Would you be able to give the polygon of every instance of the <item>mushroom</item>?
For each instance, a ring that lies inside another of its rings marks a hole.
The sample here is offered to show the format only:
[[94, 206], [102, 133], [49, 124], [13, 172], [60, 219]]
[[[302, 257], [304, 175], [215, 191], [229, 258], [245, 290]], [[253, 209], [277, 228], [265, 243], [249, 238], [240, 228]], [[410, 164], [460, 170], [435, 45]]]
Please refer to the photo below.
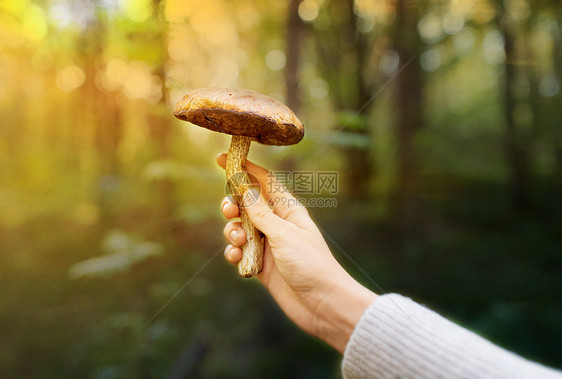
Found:
[[209, 87], [193, 90], [186, 94], [177, 104], [174, 114], [177, 118], [211, 130], [232, 135], [231, 142], [227, 157], [226, 168], [227, 181], [229, 185], [235, 201], [240, 207], [241, 224], [247, 235], [247, 242], [242, 246], [243, 256], [238, 265], [239, 274], [243, 277], [250, 277], [259, 274], [263, 267], [263, 257], [264, 243], [263, 234], [253, 226], [243, 207], [242, 197], [251, 184], [249, 177], [245, 170], [246, 160], [252, 140], [269, 145], [289, 145], [298, 143], [304, 137], [304, 127], [292, 111], [284, 104], [275, 99], [251, 90], [231, 88], [219, 88]]

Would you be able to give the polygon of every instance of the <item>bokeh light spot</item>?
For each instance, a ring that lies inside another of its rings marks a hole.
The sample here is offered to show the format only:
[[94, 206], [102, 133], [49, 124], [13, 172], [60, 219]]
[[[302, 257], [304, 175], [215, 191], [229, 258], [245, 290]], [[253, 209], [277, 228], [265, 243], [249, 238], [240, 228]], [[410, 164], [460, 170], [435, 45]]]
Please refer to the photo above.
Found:
[[546, 97], [550, 97], [554, 96], [558, 94], [560, 89], [558, 81], [555, 76], [549, 75], [542, 78], [539, 82], [538, 86], [538, 90], [541, 95]]
[[329, 86], [328, 84], [325, 80], [318, 78], [316, 79], [310, 83], [309, 88], [310, 95], [314, 98], [319, 100], [325, 98], [329, 93]]
[[379, 1], [367, 0], [354, 0], [354, 12], [360, 17], [366, 18], [370, 18], [377, 14], [377, 10], [380, 6]]
[[394, 74], [398, 68], [399, 64], [399, 56], [397, 52], [393, 50], [388, 50], [381, 58], [379, 62], [379, 69], [381, 73], [386, 76], [390, 76]]
[[255, 8], [248, 6], [249, 7], [239, 8], [238, 11], [239, 27], [243, 30], [250, 30], [254, 28], [259, 22], [261, 17], [259, 12]]
[[102, 76], [101, 83], [104, 90], [111, 91], [115, 91], [120, 89], [126, 76], [128, 71], [128, 67], [127, 63], [119, 59], [112, 59], [107, 63], [105, 71]]
[[17, 14], [24, 10], [28, 5], [29, 1], [27, 0], [11, 0], [7, 1], [3, 1], [1, 6], [7, 11], [13, 14]]
[[69, 25], [72, 20], [72, 15], [68, 8], [67, 8], [61, 4], [56, 4], [50, 8], [49, 13], [49, 17], [53, 22], [58, 29], [63, 28]]
[[421, 55], [420, 60], [421, 67], [426, 71], [431, 72], [436, 71], [440, 67], [442, 58], [441, 59], [441, 54], [438, 48], [433, 48], [426, 51]]
[[126, 17], [134, 21], [139, 23], [144, 21], [148, 19], [151, 15], [153, 10], [152, 2], [149, 0], [120, 0], [120, 6]]
[[45, 36], [47, 32], [47, 24], [45, 16], [43, 9], [39, 6], [35, 4], [32, 4], [27, 7], [22, 23], [24, 32], [27, 38], [34, 42], [38, 42], [42, 40]]
[[229, 22], [225, 20], [221, 22], [214, 23], [212, 31], [206, 29], [206, 38], [210, 44], [216, 46], [220, 46], [232, 41], [232, 37], [236, 34], [235, 30]]
[[168, 45], [168, 52], [171, 58], [178, 61], [188, 58], [190, 50], [187, 41], [178, 39], [173, 39]]
[[284, 52], [279, 50], [271, 50], [266, 56], [266, 64], [269, 69], [276, 71], [280, 70], [284, 68], [286, 63], [286, 57]]
[[453, 13], [449, 13], [443, 18], [442, 27], [444, 32], [450, 35], [454, 35], [458, 33], [463, 29], [465, 22], [464, 16], [457, 14]]
[[72, 65], [65, 68], [61, 70], [57, 73], [56, 80], [56, 85], [62, 90], [66, 92], [71, 92], [83, 85], [86, 77], [84, 71], [80, 67]]
[[474, 34], [471, 28], [465, 28], [453, 37], [453, 45], [459, 53], [465, 54], [470, 52], [474, 46], [475, 39]]
[[123, 91], [126, 96], [132, 99], [146, 99], [151, 95], [153, 82], [147, 66], [143, 62], [135, 61], [129, 65], [129, 71], [123, 82]]
[[192, 13], [195, 8], [185, 0], [168, 0], [165, 4], [165, 13], [166, 19], [172, 22], [176, 22], [178, 23], [184, 21], [184, 19], [189, 17]]
[[299, 4], [298, 11], [299, 16], [303, 21], [307, 22], [311, 22], [315, 20], [318, 16], [319, 12], [319, 7], [315, 0], [304, 0]]
[[441, 19], [436, 15], [432, 13], [429, 13], [420, 20], [418, 24], [418, 31], [421, 37], [426, 43], [431, 44], [438, 42], [442, 37]]
[[362, 33], [367, 33], [374, 29], [375, 24], [375, 21], [373, 17], [359, 17], [357, 21], [357, 30]]
[[483, 40], [483, 50], [484, 58], [488, 63], [496, 65], [503, 63], [505, 59], [504, 42], [503, 37], [499, 31], [494, 29], [486, 34]]
[[485, 1], [476, 1], [474, 5], [472, 18], [476, 23], [485, 24], [491, 21], [494, 17], [496, 13], [494, 7], [491, 2]]

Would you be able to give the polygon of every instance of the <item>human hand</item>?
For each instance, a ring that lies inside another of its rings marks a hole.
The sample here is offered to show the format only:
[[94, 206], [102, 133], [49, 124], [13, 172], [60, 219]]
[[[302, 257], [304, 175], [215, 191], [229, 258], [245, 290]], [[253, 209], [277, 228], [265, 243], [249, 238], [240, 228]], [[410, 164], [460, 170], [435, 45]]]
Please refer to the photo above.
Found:
[[[271, 192], [267, 189], [284, 188], [275, 179], [266, 169], [247, 160], [246, 170], [255, 176], [259, 182], [262, 196], [244, 196], [244, 198], [258, 198], [253, 204], [246, 204], [245, 209], [253, 224], [266, 235], [263, 270], [257, 277], [268, 290], [286, 315], [303, 330], [324, 340], [342, 353], [357, 322], [368, 306], [376, 299], [377, 295], [357, 283], [336, 261], [319, 231], [306, 210], [288, 190]], [[225, 250], [225, 257], [228, 262], [236, 265], [242, 257], [241, 247], [246, 241], [246, 235], [239, 221], [231, 221], [224, 227], [224, 235], [230, 243]], [[221, 211], [228, 220], [239, 216], [239, 207], [228, 198], [224, 198], [221, 205]], [[217, 157], [217, 162], [223, 169], [226, 163], [226, 154], [222, 154]]]

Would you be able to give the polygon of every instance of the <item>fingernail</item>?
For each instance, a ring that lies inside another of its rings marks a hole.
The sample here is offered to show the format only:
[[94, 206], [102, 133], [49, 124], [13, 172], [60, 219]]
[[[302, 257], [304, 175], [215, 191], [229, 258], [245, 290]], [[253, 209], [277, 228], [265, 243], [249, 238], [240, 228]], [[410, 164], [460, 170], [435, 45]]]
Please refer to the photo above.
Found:
[[235, 242], [238, 235], [238, 231], [236, 230], [232, 230], [230, 233], [230, 235], [231, 241]]

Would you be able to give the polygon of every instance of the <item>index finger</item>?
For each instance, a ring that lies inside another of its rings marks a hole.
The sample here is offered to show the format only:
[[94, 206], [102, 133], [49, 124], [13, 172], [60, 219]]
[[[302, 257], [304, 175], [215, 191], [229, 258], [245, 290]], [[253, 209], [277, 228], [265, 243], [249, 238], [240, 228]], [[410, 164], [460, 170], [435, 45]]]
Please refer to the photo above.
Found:
[[[274, 212], [279, 216], [298, 225], [303, 223], [303, 215], [308, 219], [308, 213], [306, 209], [290, 192], [283, 184], [278, 181], [274, 173], [248, 160], [246, 162], [246, 171], [254, 175], [259, 181], [263, 196], [273, 208]], [[222, 153], [217, 158], [217, 162], [222, 168], [226, 168], [226, 154]]]

